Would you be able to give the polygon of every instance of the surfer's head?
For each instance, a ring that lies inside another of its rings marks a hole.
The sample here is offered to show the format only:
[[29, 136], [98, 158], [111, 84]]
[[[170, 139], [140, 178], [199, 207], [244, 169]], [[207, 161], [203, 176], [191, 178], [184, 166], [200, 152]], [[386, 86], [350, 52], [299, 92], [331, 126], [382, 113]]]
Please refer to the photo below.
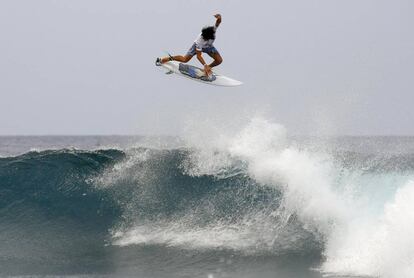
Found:
[[212, 26], [206, 26], [208, 27], [204, 27], [201, 32], [202, 36], [204, 40], [214, 40], [215, 38], [215, 28]]

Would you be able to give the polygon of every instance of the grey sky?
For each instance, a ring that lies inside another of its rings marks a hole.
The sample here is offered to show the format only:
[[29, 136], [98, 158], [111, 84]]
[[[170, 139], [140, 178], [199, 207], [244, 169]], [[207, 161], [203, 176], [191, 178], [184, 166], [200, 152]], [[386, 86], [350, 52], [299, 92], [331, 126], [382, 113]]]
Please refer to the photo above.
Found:
[[[205, 0], [201, 1], [179, 0], [162, 1], [44, 0], [1, 0], [0, 5], [0, 134], [179, 134], [188, 119], [214, 117], [227, 121], [260, 114], [285, 126], [291, 134], [414, 135], [414, 84], [413, 80], [414, 64], [414, 1], [335, 0], [313, 1], [265, 1]], [[245, 82], [243, 86], [235, 88], [220, 88], [204, 85], [174, 76], [165, 76], [154, 64], [154, 59], [166, 50], [176, 54], [185, 53], [203, 26], [215, 22], [212, 14], [222, 12], [223, 20], [217, 35], [216, 45], [224, 59], [220, 72]]]

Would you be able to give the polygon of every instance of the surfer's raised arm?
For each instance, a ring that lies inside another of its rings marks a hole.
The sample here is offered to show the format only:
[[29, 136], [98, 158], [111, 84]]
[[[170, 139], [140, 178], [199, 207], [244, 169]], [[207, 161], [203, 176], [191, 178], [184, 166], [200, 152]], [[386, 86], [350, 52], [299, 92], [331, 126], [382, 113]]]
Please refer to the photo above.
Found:
[[217, 14], [213, 16], [217, 19], [216, 20], [215, 26], [217, 29], [221, 23], [222, 19], [221, 14]]

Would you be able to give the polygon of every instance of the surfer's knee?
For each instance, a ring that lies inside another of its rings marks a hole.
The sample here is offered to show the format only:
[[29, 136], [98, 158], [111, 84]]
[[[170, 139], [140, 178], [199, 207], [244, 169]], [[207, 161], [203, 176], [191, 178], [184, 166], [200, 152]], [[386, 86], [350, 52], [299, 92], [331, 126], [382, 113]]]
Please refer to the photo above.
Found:
[[216, 65], [220, 65], [223, 61], [222, 57], [221, 56], [217, 56], [219, 57], [216, 57], [215, 61]]
[[191, 60], [192, 56], [187, 55], [185, 56], [184, 57], [184, 61], [185, 63]]

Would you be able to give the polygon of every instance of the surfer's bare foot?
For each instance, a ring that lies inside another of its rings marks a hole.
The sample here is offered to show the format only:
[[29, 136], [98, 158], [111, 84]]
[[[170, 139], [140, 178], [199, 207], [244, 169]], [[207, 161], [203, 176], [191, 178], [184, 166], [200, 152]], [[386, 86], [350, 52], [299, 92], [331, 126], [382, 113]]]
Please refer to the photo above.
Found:
[[158, 58], [157, 59], [155, 63], [158, 66], [160, 66], [165, 63], [169, 61], [173, 61], [174, 60], [172, 56], [170, 54], [168, 57]]

